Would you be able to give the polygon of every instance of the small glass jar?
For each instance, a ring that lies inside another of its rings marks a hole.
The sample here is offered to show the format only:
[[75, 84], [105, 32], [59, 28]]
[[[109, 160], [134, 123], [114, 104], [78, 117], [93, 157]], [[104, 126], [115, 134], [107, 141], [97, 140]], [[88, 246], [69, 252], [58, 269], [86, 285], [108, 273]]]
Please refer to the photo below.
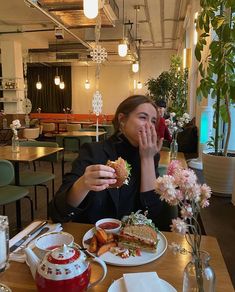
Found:
[[200, 251], [199, 253], [200, 257], [196, 257], [195, 255], [192, 256], [192, 260], [187, 264], [184, 270], [183, 283], [183, 292], [215, 292], [215, 275], [214, 271], [210, 265], [209, 264], [210, 257], [208, 253], [204, 251]]
[[19, 140], [18, 135], [15, 135], [15, 133], [12, 137], [12, 152], [15, 152], [16, 153], [20, 151]]
[[178, 151], [178, 144], [176, 139], [173, 139], [170, 145], [170, 160], [176, 160]]

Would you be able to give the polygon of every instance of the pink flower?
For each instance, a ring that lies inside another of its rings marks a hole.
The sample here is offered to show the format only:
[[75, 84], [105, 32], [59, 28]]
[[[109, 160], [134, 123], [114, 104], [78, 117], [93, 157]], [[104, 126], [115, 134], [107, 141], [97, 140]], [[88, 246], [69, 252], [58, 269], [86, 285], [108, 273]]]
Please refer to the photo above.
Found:
[[181, 217], [185, 220], [189, 218], [192, 218], [193, 214], [192, 206], [190, 204], [186, 204], [182, 207], [181, 212]]
[[172, 221], [172, 225], [170, 225], [171, 229], [171, 231], [179, 233], [185, 235], [188, 230], [188, 226], [185, 222], [185, 221], [180, 218], [176, 218], [178, 219], [173, 219]]
[[202, 199], [207, 199], [211, 197], [211, 192], [212, 194], [211, 188], [205, 184], [204, 183], [201, 187], [201, 193]]
[[160, 198], [162, 201], [164, 200], [170, 204], [172, 205], [176, 205], [177, 204], [176, 195], [177, 191], [176, 190], [176, 186], [174, 182], [174, 177], [166, 175], [162, 176], [164, 177], [159, 177], [156, 181], [155, 190], [159, 195], [160, 193]]
[[181, 162], [177, 160], [172, 160], [169, 165], [167, 170], [167, 174], [170, 175], [174, 176], [172, 175], [174, 175], [176, 171], [179, 171], [183, 169]]

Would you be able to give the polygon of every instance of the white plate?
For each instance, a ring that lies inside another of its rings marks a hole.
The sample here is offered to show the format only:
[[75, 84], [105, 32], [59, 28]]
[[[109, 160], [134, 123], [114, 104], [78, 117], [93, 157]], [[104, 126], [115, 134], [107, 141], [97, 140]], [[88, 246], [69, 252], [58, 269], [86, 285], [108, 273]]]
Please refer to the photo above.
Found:
[[[123, 277], [122, 277], [112, 283], [108, 290], [108, 292], [126, 292], [125, 284], [124, 281]], [[164, 280], [162, 279], [160, 279], [161, 283], [161, 292], [164, 289], [165, 292], [177, 292], [177, 291], [174, 287]]]
[[[165, 236], [160, 232], [158, 232], [158, 237], [159, 241], [158, 243], [156, 252], [152, 253], [152, 252], [141, 251], [141, 256], [134, 256], [136, 257], [131, 256], [128, 258], [124, 259], [118, 256], [116, 256], [110, 252], [107, 252], [100, 256], [100, 258], [108, 264], [112, 265], [121, 266], [136, 266], [145, 264], [153, 261], [160, 257], [166, 250], [167, 246], [167, 241]], [[95, 231], [95, 228], [91, 228], [93, 229], [88, 230], [84, 236], [83, 239], [82, 243], [84, 248], [88, 248], [90, 246], [84, 242], [89, 239], [91, 239]]]

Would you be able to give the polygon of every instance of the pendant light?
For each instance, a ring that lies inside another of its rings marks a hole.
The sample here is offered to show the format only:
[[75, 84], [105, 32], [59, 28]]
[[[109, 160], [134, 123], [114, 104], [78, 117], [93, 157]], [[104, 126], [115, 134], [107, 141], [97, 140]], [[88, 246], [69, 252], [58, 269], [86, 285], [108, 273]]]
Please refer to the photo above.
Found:
[[135, 74], [136, 73], [139, 71], [139, 62], [138, 61], [134, 61], [132, 64], [132, 70]]
[[98, 0], [83, 0], [83, 6], [84, 14], [87, 18], [91, 19], [95, 19], [93, 18], [97, 17], [98, 13]]
[[[137, 15], [139, 10], [140, 10], [140, 6], [139, 5], [135, 5], [134, 8], [136, 11], [136, 29], [135, 33], [136, 33], [135, 40], [137, 43], [138, 37], [138, 19]], [[139, 62], [140, 61], [136, 60], [132, 63], [132, 70], [135, 74], [136, 73], [139, 71]], [[139, 53], [138, 51], [138, 59], [140, 58]]]
[[63, 80], [63, 76], [61, 75], [59, 86], [59, 88], [63, 90], [65, 88], [65, 84]]
[[58, 68], [56, 68], [56, 74], [54, 78], [54, 81], [55, 85], [59, 85], [61, 80], [60, 81], [60, 76], [58, 74]]
[[123, 22], [122, 26], [123, 30], [123, 38], [121, 42], [119, 43], [118, 48], [118, 53], [120, 57], [125, 57], [127, 54], [128, 48], [128, 44], [126, 39], [125, 38], [125, 31], [124, 16], [125, 18], [124, 11], [124, 0], [123, 1]]
[[88, 63], [87, 66], [87, 74], [85, 84], [84, 83], [85, 89], [89, 90], [90, 88], [90, 84], [88, 76]]
[[36, 89], [41, 90], [42, 88], [42, 84], [39, 78], [39, 74], [38, 77], [38, 81], [36, 83]]

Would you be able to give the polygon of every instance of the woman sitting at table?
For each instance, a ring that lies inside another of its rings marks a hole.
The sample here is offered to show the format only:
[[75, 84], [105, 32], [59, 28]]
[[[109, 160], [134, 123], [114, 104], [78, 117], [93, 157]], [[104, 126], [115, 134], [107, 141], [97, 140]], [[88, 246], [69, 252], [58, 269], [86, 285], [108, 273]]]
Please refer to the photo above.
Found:
[[[94, 223], [101, 218], [110, 217], [122, 219], [122, 217], [138, 210], [148, 210], [148, 217], [152, 219], [160, 230], [168, 230], [172, 216], [168, 205], [160, 200], [158, 195], [154, 191], [155, 180], [158, 175], [156, 168], [156, 164], [159, 160], [159, 154], [162, 144], [162, 139], [158, 140], [155, 129], [155, 125], [157, 118], [157, 110], [153, 102], [145, 96], [139, 95], [135, 95], [127, 98], [117, 108], [113, 121], [115, 132], [109, 139], [98, 143], [92, 143], [86, 144], [81, 148], [79, 156], [73, 163], [71, 172], [65, 175], [63, 183], [50, 204], [50, 215], [53, 221], [58, 222], [65, 222], [72, 221], [84, 223]], [[124, 185], [119, 188], [110, 188], [108, 187], [116, 182], [116, 175], [114, 169], [106, 165], [108, 160], [115, 160], [120, 156], [131, 165], [131, 173], [128, 185]]]

